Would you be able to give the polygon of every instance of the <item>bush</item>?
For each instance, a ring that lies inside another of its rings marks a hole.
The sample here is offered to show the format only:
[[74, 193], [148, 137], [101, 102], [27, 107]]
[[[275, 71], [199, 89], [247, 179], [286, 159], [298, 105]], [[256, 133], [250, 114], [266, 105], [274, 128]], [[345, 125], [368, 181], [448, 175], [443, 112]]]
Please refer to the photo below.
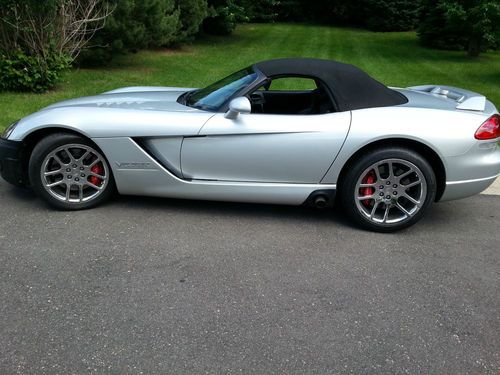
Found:
[[34, 56], [30, 56], [21, 51], [12, 52], [9, 56], [0, 53], [0, 90], [29, 91], [40, 93], [52, 88], [59, 80], [61, 72], [68, 68], [71, 64], [71, 60], [68, 56], [54, 52], [48, 52], [46, 58], [42, 59]]
[[61, 71], [69, 67], [73, 59], [77, 57], [95, 31], [101, 27], [105, 19], [109, 14], [109, 8], [104, 4], [104, 0], [48, 0], [44, 1], [32, 0], [0, 0], [0, 89], [42, 92], [54, 86], [60, 75]]

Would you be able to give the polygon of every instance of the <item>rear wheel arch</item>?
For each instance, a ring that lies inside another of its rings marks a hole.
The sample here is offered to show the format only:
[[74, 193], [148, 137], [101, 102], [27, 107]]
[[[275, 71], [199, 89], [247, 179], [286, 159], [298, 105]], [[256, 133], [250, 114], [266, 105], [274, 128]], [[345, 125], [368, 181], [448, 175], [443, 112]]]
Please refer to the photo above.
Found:
[[437, 188], [435, 202], [439, 201], [443, 195], [446, 185], [446, 174], [443, 162], [439, 155], [430, 147], [423, 143], [414, 140], [403, 138], [390, 138], [376, 141], [364, 146], [353, 154], [344, 165], [338, 179], [339, 183], [343, 180], [350, 166], [351, 166], [362, 156], [375, 150], [387, 147], [404, 147], [416, 152], [426, 159], [431, 166], [434, 172], [436, 178]]

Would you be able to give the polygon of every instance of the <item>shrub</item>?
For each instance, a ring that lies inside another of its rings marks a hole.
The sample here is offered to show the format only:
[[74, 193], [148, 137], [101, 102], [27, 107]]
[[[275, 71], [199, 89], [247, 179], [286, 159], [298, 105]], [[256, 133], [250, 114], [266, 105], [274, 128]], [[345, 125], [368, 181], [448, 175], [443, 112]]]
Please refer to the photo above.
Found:
[[53, 51], [47, 53], [47, 55], [44, 59], [34, 56], [30, 56], [21, 51], [10, 53], [10, 56], [0, 54], [0, 90], [29, 91], [40, 93], [52, 88], [60, 78], [60, 73], [66, 69], [71, 65], [71, 60], [67, 55], [58, 53]]
[[27, 90], [38, 92], [47, 90], [56, 83], [61, 71], [70, 66], [72, 61], [76, 58], [92, 36], [103, 24], [105, 19], [109, 14], [109, 8], [105, 5], [103, 0], [48, 0], [44, 1], [28, 0], [19, 1], [13, 0], [0, 0], [0, 89]]

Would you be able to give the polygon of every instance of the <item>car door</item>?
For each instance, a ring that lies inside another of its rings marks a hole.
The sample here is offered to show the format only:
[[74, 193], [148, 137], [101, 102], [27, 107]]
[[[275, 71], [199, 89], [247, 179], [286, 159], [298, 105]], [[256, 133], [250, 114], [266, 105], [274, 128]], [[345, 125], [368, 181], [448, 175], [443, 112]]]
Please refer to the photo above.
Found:
[[210, 119], [201, 130], [198, 136], [184, 138], [181, 151], [181, 166], [184, 177], [193, 179], [250, 182], [299, 183], [319, 183], [339, 152], [348, 133], [351, 117], [349, 112], [342, 112], [314, 115], [246, 114], [241, 114], [234, 120], [225, 118], [223, 113], [219, 113]]

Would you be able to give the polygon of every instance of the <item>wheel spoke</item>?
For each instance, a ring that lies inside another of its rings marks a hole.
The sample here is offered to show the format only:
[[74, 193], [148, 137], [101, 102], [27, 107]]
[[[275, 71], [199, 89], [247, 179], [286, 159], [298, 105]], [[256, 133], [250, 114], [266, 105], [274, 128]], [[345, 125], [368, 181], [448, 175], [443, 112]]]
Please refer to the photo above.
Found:
[[356, 198], [360, 201], [369, 200], [375, 199], [375, 195], [368, 195], [366, 196], [359, 196]]
[[98, 186], [94, 184], [89, 181], [88, 181], [84, 184], [94, 189], [98, 190], [102, 190], [102, 187], [100, 186]]
[[53, 154], [55, 155], [52, 155], [53, 159], [59, 164], [61, 168], [66, 165], [68, 164], [64, 163], [63, 163], [59, 156], [57, 154]]
[[394, 177], [393, 168], [393, 164], [392, 162], [388, 162], [388, 170], [389, 176], [388, 174], [388, 179], [392, 179], [390, 178]]
[[60, 181], [59, 181], [47, 184], [46, 187], [50, 188], [55, 187], [66, 183], [64, 182], [66, 181], [62, 180]]
[[79, 189], [79, 193], [78, 191], [79, 195], [78, 195], [79, 197], [79, 201], [82, 202], [83, 200], [83, 185], [79, 185], [78, 187]]
[[374, 170], [377, 178], [377, 182], [380, 182], [382, 180], [379, 169], [379, 165], [378, 164], [373, 168]]
[[97, 164], [101, 161], [98, 157], [97, 159], [92, 162], [88, 167], [89, 168], [91, 168]]
[[402, 212], [409, 217], [410, 215], [411, 217], [411, 213], [407, 210], [398, 202], [396, 205], [397, 208]]
[[402, 182], [400, 181], [409, 175], [414, 172], [413, 169], [411, 169], [409, 170], [398, 176], [397, 175], [398, 181], [398, 182]]
[[65, 200], [69, 202], [70, 198], [71, 190], [71, 185], [70, 183], [66, 183], [66, 191]]
[[421, 184], [421, 182], [422, 181], [419, 180], [415, 181], [406, 185], [401, 185], [406, 189], [407, 189], [417, 185]]
[[375, 203], [372, 209], [370, 214], [370, 218], [373, 219], [377, 209], [380, 203], [381, 202], [375, 202]]
[[374, 187], [378, 184], [374, 183], [362, 183], [358, 186], [361, 188], [365, 188]]
[[409, 194], [405, 193], [403, 196], [407, 199], [412, 203], [416, 205], [419, 205], [420, 203], [420, 201], [415, 199], [416, 198], [411, 197]]
[[67, 154], [70, 159], [71, 162], [75, 162], [76, 160], [72, 153], [69, 150], [69, 148], [64, 148], [64, 150]]
[[61, 167], [60, 169], [52, 171], [44, 172], [44, 176], [52, 176], [60, 174], [63, 174], [63, 170]]
[[88, 150], [77, 160], [80, 161], [82, 164], [86, 157], [88, 157], [90, 155], [90, 151]]
[[106, 178], [105, 175], [101, 175], [93, 172], [89, 172], [88, 174], [89, 176], [93, 176], [104, 180]]
[[385, 210], [383, 218], [382, 222], [383, 220], [384, 224], [387, 220], [390, 209], [390, 206], [388, 205], [387, 204]]

